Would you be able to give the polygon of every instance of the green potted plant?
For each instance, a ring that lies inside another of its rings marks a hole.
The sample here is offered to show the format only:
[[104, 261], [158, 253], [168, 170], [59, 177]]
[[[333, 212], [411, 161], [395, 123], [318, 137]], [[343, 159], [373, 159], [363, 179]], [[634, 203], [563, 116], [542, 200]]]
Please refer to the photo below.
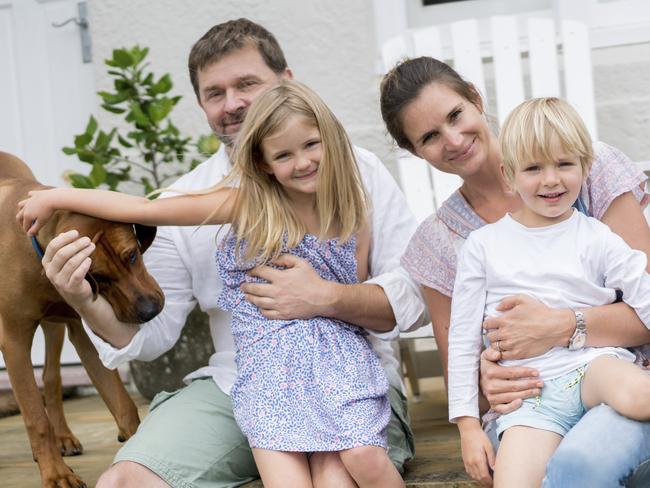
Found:
[[[105, 130], [100, 128], [96, 119], [90, 116], [84, 132], [75, 136], [73, 146], [62, 148], [65, 154], [74, 156], [91, 166], [88, 173], [66, 172], [66, 178], [73, 187], [92, 188], [103, 187], [112, 190], [127, 190], [131, 193], [139, 192], [148, 195], [155, 190], [166, 187], [179, 177], [194, 168], [218, 149], [219, 142], [214, 135], [203, 135], [194, 140], [181, 134], [170, 118], [171, 112], [182, 97], [169, 95], [173, 85], [169, 73], [156, 78], [145, 61], [149, 49], [136, 47], [115, 49], [111, 58], [105, 60], [109, 75], [113, 80], [113, 91], [98, 91], [104, 110], [122, 116], [127, 128]], [[149, 362], [131, 361], [130, 368], [135, 386], [143, 396], [150, 399], [160, 390], [175, 390], [182, 385], [182, 379], [187, 373], [207, 364], [210, 356], [214, 351], [210, 337], [207, 316], [197, 308], [192, 313], [175, 347], [157, 359]]]

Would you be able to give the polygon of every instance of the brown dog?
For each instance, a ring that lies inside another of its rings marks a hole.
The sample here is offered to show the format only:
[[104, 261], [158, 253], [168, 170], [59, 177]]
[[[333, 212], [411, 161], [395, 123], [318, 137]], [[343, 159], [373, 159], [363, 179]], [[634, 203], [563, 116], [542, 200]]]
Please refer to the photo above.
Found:
[[[69, 337], [90, 377], [115, 419], [119, 430], [118, 439], [122, 441], [134, 434], [139, 423], [137, 410], [115, 371], [108, 370], [102, 364], [76, 313], [62, 299], [44, 275], [39, 257], [28, 237], [16, 222], [17, 203], [27, 196], [29, 190], [46, 188], [37, 182], [28, 167], [14, 156], [0, 152], [0, 269], [4, 276], [0, 283], [0, 345], [15, 395], [25, 422], [34, 458], [38, 462], [43, 487], [80, 487], [86, 484], [63, 462], [62, 455], [80, 454], [83, 448], [70, 430], [64, 418], [61, 394], [60, 357], [66, 324]], [[112, 305], [119, 320], [129, 323], [141, 323], [149, 320], [159, 313], [164, 303], [163, 292], [144, 267], [141, 254], [151, 243], [155, 235], [155, 228], [137, 227], [105, 221], [59, 210], [38, 234], [37, 243], [43, 248], [59, 233], [74, 229], [93, 240], [96, 245], [88, 278], [94, 293], [104, 296]], [[45, 366], [43, 372], [44, 398], [39, 394], [30, 358], [33, 337], [39, 322], [43, 328], [46, 346]]]

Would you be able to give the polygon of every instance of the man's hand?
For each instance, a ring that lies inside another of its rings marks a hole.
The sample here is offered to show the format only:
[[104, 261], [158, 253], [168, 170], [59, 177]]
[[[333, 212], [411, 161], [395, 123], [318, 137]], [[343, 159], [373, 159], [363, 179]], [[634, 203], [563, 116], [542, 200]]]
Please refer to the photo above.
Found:
[[281, 320], [298, 319], [309, 319], [318, 315], [327, 315], [327, 308], [331, 300], [333, 288], [336, 284], [327, 280], [323, 280], [307, 261], [292, 255], [284, 254], [272, 263], [286, 269], [276, 269], [269, 266], [259, 266], [250, 271], [249, 275], [263, 279], [267, 283], [245, 283], [240, 286], [247, 300], [259, 308], [262, 315], [269, 319]]
[[520, 407], [524, 399], [540, 394], [543, 383], [538, 377], [538, 372], [533, 368], [515, 366], [509, 367], [501, 366], [497, 363], [501, 358], [501, 353], [490, 347], [483, 351], [481, 355], [480, 376], [481, 389], [493, 410], [502, 414], [511, 412]]
[[461, 435], [461, 448], [464, 465], [466, 471], [473, 479], [478, 481], [487, 487], [492, 487], [492, 478], [490, 473], [490, 469], [494, 470], [495, 460], [495, 455], [493, 447], [488, 437], [482, 429], [477, 419], [466, 417], [461, 417], [458, 424]]
[[65, 301], [77, 310], [93, 300], [91, 287], [85, 277], [90, 268], [91, 262], [90, 256], [96, 247], [88, 237], [80, 237], [75, 229], [56, 236], [48, 245], [42, 259], [42, 264], [47, 277]]
[[515, 295], [503, 299], [498, 306], [497, 310], [504, 313], [499, 317], [489, 318], [484, 321], [483, 326], [487, 331], [487, 337], [492, 345], [501, 353], [501, 359], [519, 359], [535, 357], [548, 351], [553, 347], [567, 344], [575, 325], [575, 318], [570, 309], [551, 309], [537, 300], [527, 295]]

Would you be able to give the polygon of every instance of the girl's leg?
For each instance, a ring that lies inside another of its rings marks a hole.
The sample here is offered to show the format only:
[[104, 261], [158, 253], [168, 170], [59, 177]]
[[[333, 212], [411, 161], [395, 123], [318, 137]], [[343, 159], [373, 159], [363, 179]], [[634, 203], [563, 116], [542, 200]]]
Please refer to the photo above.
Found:
[[546, 464], [559, 444], [562, 438], [559, 434], [545, 430], [522, 426], [509, 427], [503, 434], [497, 453], [495, 466], [494, 483], [494, 488], [538, 488], [543, 480]]
[[311, 472], [312, 482], [314, 488], [356, 488], [358, 486], [348, 472], [342, 462], [338, 452], [315, 452], [309, 458], [309, 464]]
[[583, 380], [581, 393], [583, 404], [589, 409], [604, 402], [622, 415], [635, 420], [645, 421], [650, 420], [650, 376], [633, 363], [625, 361], [613, 356], [600, 356], [590, 363]]
[[362, 446], [342, 451], [339, 454], [344, 465], [348, 472], [360, 488], [368, 487], [371, 488], [388, 488], [405, 487], [404, 483], [400, 475], [383, 448], [376, 446]]
[[288, 487], [305, 488], [312, 488], [310, 469], [306, 454], [299, 452], [293, 452], [275, 451], [264, 449], [253, 448], [252, 452], [262, 480], [263, 484], [265, 488], [284, 488]]

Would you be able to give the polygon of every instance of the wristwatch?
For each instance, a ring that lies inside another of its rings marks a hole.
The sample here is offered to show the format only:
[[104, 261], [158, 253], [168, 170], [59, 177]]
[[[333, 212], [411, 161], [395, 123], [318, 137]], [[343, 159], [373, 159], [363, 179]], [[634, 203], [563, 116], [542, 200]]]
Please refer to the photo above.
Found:
[[586, 340], [587, 336], [586, 331], [586, 324], [584, 315], [581, 311], [575, 310], [571, 310], [574, 312], [576, 320], [576, 328], [571, 337], [568, 344], [568, 350], [579, 350], [585, 347]]

